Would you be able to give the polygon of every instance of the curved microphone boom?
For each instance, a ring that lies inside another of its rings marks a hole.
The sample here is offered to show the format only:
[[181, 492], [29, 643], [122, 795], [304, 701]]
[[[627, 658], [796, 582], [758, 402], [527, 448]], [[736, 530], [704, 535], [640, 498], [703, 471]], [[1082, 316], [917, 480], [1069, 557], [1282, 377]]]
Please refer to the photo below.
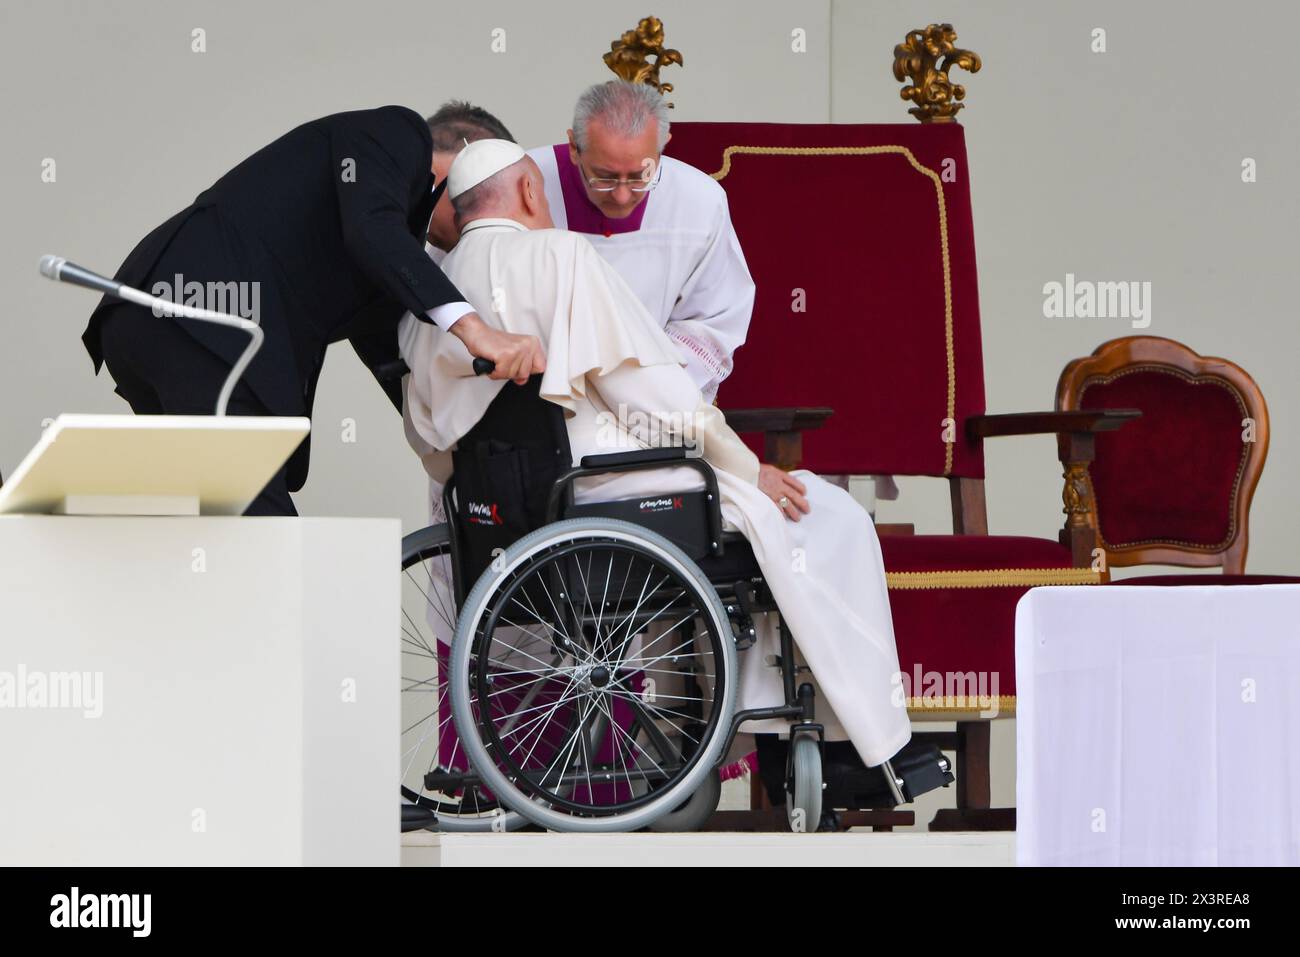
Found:
[[250, 342], [233, 366], [224, 383], [218, 398], [215, 415], [224, 416], [233, 388], [262, 345], [264, 333], [256, 322], [240, 317], [198, 308], [156, 297], [102, 276], [57, 256], [47, 255], [41, 258], [39, 266], [41, 273], [52, 280], [67, 282], [97, 291], [127, 302], [147, 307], [165, 316], [178, 317], [213, 323], [243, 330], [250, 334]]

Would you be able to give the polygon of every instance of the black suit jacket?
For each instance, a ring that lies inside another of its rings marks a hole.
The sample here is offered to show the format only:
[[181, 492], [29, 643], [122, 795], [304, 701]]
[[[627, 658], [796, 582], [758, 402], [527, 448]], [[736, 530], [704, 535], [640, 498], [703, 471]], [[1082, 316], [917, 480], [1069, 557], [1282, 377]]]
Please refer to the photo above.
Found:
[[[347, 338], [372, 371], [397, 359], [396, 324], [407, 309], [423, 320], [426, 310], [464, 298], [425, 253], [424, 240], [433, 207], [432, 136], [420, 115], [402, 106], [335, 114], [301, 125], [246, 159], [140, 242], [116, 272], [116, 280], [151, 292], [156, 282], [173, 284], [177, 273], [187, 282], [259, 282], [258, 311], [266, 342], [243, 377], [272, 414], [310, 415], [325, 347]], [[242, 331], [182, 320], [181, 325], [197, 341], [233, 364], [248, 342]], [[82, 339], [98, 371], [102, 360], [98, 323], [112, 302], [105, 296], [91, 317]], [[307, 443], [290, 462], [290, 489], [300, 489], [307, 475]], [[392, 382], [384, 388], [400, 409], [400, 396]]]

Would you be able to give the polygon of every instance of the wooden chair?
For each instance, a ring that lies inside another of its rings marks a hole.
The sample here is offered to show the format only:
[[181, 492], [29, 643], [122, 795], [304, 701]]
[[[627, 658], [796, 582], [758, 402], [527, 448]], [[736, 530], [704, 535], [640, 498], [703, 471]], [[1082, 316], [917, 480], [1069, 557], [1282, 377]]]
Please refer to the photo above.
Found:
[[[1015, 810], [990, 808], [988, 704], [1003, 718], [1015, 714], [1014, 609], [1021, 594], [1034, 585], [1101, 582], [1094, 560], [1095, 526], [1084, 489], [1097, 440], [1139, 414], [1133, 410], [1066, 410], [1006, 415], [986, 415], [969, 176], [963, 131], [957, 122], [865, 125], [713, 123], [675, 123], [668, 153], [713, 175], [727, 192], [732, 219], [757, 286], [754, 321], [717, 402], [765, 460], [826, 474], [931, 476], [947, 480], [951, 492], [953, 535], [880, 535], [903, 676], [936, 674], [999, 683], [992, 702], [948, 688], [937, 700], [912, 686], [907, 700], [913, 721], [956, 721], [956, 730], [914, 734], [956, 752], [956, 808], [938, 812], [930, 829], [1013, 829]], [[989, 535], [985, 505], [983, 444], [987, 438], [1054, 433], [1066, 478], [1066, 522], [1055, 539]]]
[[1224, 575], [1149, 575], [1126, 578], [1115, 584], [1229, 584], [1295, 582], [1293, 577], [1245, 574], [1250, 504], [1268, 453], [1269, 419], [1266, 402], [1257, 384], [1242, 368], [1226, 359], [1202, 356], [1174, 339], [1134, 335], [1105, 342], [1089, 356], [1070, 361], [1059, 378], [1056, 401], [1059, 410], [1137, 406], [1143, 410], [1143, 419], [1121, 432], [1097, 437], [1095, 460], [1080, 492], [1094, 502], [1087, 513], [1109, 568], [1152, 564], [1222, 568]]

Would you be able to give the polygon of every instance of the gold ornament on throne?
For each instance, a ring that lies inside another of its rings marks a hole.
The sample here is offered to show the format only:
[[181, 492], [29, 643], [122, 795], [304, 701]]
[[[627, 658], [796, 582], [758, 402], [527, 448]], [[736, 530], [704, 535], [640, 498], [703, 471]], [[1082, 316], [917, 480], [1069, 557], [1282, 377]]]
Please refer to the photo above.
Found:
[[[611, 50], [603, 55], [604, 63], [621, 79], [631, 82], [643, 82], [655, 87], [659, 92], [665, 95], [673, 91], [672, 83], [661, 83], [658, 76], [661, 67], [673, 64], [684, 65], [681, 53], [674, 49], [665, 48], [663, 24], [659, 18], [651, 16], [641, 19], [636, 28], [623, 33], [619, 39], [611, 43]], [[673, 108], [673, 103], [667, 103], [668, 108]], [[649, 59], [650, 55], [655, 57], [653, 63]]]
[[910, 80], [911, 84], [900, 89], [900, 98], [916, 103], [908, 112], [923, 123], [955, 121], [955, 115], [963, 106], [965, 87], [950, 80], [949, 71], [955, 65], [974, 74], [981, 68], [981, 59], [976, 53], [955, 47], [956, 34], [951, 24], [931, 24], [923, 30], [912, 30], [894, 50], [893, 74], [899, 82]]

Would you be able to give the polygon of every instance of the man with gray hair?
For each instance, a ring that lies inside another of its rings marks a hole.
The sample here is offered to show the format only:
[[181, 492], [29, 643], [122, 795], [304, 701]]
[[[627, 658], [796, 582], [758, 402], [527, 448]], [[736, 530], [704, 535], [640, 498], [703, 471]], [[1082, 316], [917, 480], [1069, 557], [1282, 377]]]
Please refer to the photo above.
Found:
[[692, 380], [710, 402], [731, 370], [733, 352], [745, 342], [754, 299], [754, 286], [730, 219], [725, 192], [709, 175], [661, 153], [670, 138], [669, 114], [661, 93], [648, 84], [614, 80], [589, 87], [578, 99], [567, 142], [528, 151], [542, 172], [545, 191], [556, 227], [583, 233], [601, 256], [615, 268], [681, 352]]
[[[513, 141], [514, 138], [502, 122], [489, 112], [466, 101], [448, 100], [426, 120], [433, 139], [432, 169], [438, 183], [446, 181], [452, 161], [466, 143], [489, 138]], [[459, 233], [455, 226], [451, 202], [436, 204], [427, 232], [427, 251], [435, 263], [440, 263], [459, 238]]]

